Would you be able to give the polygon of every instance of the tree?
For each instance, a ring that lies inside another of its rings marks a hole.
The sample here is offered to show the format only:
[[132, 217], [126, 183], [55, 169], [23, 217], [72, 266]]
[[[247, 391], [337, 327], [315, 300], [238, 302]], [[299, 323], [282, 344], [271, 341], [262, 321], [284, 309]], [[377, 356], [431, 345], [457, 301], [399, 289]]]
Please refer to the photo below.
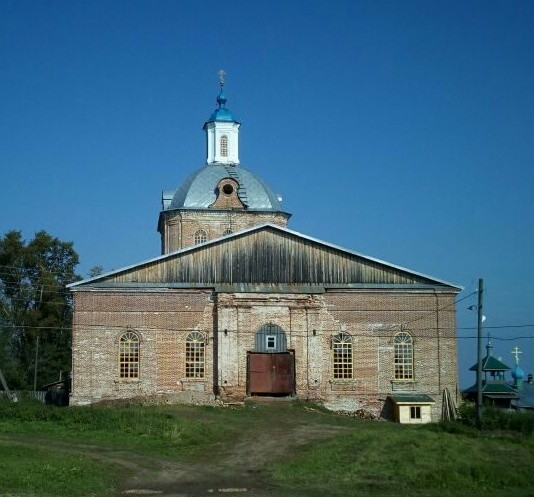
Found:
[[38, 389], [41, 385], [57, 380], [61, 371], [66, 374], [70, 369], [71, 345], [72, 299], [65, 286], [79, 279], [75, 272], [75, 268], [78, 263], [78, 256], [70, 242], [63, 242], [43, 231], [38, 232], [30, 242], [26, 243], [23, 239], [20, 231], [8, 231], [0, 241], [0, 367], [4, 372], [10, 387], [17, 389], [32, 389], [36, 378]]
[[89, 278], [93, 278], [101, 275], [104, 271], [103, 267], [99, 265], [98, 265], [91, 267], [89, 270], [88, 276]]

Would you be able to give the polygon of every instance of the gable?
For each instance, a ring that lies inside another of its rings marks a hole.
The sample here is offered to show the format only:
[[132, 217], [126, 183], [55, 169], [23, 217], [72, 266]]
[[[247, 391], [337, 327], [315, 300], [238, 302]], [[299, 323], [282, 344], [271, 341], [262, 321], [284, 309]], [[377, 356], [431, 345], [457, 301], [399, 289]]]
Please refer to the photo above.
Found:
[[173, 253], [95, 278], [70, 285], [72, 287], [91, 284], [108, 285], [132, 283], [143, 284], [180, 284], [200, 286], [254, 284], [343, 286], [360, 285], [428, 285], [446, 287], [457, 291], [461, 289], [430, 277], [328, 244], [275, 225], [264, 225]]

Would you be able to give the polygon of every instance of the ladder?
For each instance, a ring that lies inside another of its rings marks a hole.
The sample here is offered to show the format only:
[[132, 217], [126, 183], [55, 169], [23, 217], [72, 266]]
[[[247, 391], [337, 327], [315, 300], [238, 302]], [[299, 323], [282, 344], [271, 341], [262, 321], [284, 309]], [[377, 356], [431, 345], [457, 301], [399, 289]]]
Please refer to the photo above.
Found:
[[4, 376], [1, 370], [0, 371], [0, 380], [9, 400], [13, 402], [17, 402], [18, 400], [16, 396], [13, 392], [12, 393], [8, 387], [8, 386]]

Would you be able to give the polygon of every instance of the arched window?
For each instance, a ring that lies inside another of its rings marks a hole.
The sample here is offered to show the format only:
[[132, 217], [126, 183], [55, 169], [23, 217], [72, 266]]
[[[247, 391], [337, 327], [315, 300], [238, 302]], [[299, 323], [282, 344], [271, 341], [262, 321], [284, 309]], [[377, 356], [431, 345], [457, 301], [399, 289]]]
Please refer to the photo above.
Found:
[[413, 338], [408, 332], [398, 332], [394, 338], [394, 361], [395, 379], [408, 380], [413, 380]]
[[229, 228], [228, 228], [224, 230], [223, 235], [224, 236], [226, 236], [233, 233], [231, 229]]
[[269, 323], [264, 325], [256, 332], [255, 339], [255, 352], [268, 353], [282, 353], [287, 352], [287, 340], [285, 331], [279, 326], [273, 323]]
[[195, 245], [198, 244], [203, 243], [207, 241], [207, 234], [205, 230], [200, 229], [195, 232], [194, 241]]
[[119, 343], [119, 374], [120, 378], [139, 378], [140, 342], [138, 335], [132, 331], [127, 331], [120, 336]]
[[186, 342], [186, 370], [185, 374], [186, 378], [204, 378], [205, 370], [205, 339], [203, 334], [195, 331], [190, 333], [187, 337]]
[[226, 135], [222, 135], [220, 139], [220, 155], [223, 157], [227, 157], [228, 155], [228, 138]]
[[352, 342], [352, 337], [346, 333], [340, 333], [332, 337], [333, 359], [333, 379], [352, 379], [353, 375], [353, 365]]

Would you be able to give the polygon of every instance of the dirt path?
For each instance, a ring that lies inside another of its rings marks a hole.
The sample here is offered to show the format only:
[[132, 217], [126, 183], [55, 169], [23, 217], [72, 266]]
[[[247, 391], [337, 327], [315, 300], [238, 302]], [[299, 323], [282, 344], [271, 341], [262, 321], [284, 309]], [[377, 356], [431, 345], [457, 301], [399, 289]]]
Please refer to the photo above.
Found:
[[266, 464], [274, 461], [288, 454], [288, 446], [298, 446], [320, 438], [331, 436], [340, 430], [331, 429], [314, 432], [313, 437], [303, 429], [291, 429], [287, 431], [280, 429], [269, 433], [260, 438], [244, 436], [236, 445], [213, 456], [209, 462], [197, 463], [181, 463], [151, 460], [151, 463], [158, 463], [158, 467], [148, 471], [140, 465], [138, 474], [127, 482], [121, 492], [123, 495], [158, 494], [176, 497], [196, 495], [227, 494], [251, 492], [255, 495], [271, 495], [270, 489], [262, 476], [262, 471]]
[[130, 476], [124, 480], [122, 486], [116, 495], [123, 497], [128, 495], [177, 497], [238, 495], [259, 497], [279, 495], [274, 488], [269, 486], [263, 472], [266, 465], [290, 456], [296, 449], [314, 441], [325, 439], [348, 430], [350, 428], [333, 424], [315, 422], [303, 426], [302, 419], [293, 419], [289, 403], [276, 403], [276, 418], [269, 421], [244, 427], [239, 436], [233, 443], [215, 445], [209, 456], [201, 461], [178, 462], [167, 459], [144, 455], [127, 451], [119, 451], [100, 447], [31, 437], [24, 440], [20, 437], [2, 436], [0, 438], [34, 446], [46, 446], [73, 453], [84, 454], [117, 467], [123, 468]]
[[284, 404], [277, 402], [277, 416], [270, 425], [252, 426], [242, 431], [238, 440], [231, 444], [222, 445], [213, 450], [210, 459], [201, 463], [182, 463], [159, 461], [160, 465], [156, 470], [143, 471], [136, 477], [129, 480], [121, 491], [122, 495], [163, 495], [169, 497], [209, 496], [218, 495], [252, 495], [256, 497], [276, 495], [276, 489], [270, 488], [263, 475], [263, 469], [266, 465], [291, 455], [296, 449], [314, 441], [327, 438], [348, 430], [346, 427], [324, 424], [303, 425], [301, 421], [292, 419], [289, 404], [284, 410]]

